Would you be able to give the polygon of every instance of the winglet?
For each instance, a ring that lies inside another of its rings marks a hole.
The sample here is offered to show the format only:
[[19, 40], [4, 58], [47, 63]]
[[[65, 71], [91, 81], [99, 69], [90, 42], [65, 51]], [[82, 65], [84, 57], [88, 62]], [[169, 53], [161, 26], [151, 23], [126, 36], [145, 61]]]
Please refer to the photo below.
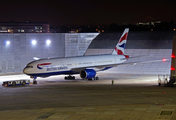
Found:
[[124, 55], [125, 47], [127, 41], [128, 31], [129, 33], [129, 28], [126, 28], [123, 33], [119, 40], [119, 41], [116, 46], [113, 52], [112, 53], [112, 54], [119, 55]]

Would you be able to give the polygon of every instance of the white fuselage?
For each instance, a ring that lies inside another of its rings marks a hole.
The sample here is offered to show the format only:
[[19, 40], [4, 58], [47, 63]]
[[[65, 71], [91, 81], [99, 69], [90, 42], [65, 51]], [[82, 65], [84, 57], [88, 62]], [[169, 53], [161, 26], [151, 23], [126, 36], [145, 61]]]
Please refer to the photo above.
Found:
[[78, 74], [83, 70], [87, 68], [91, 68], [95, 67], [101, 70], [102, 69], [106, 67], [110, 67], [116, 66], [121, 63], [126, 61], [125, 56], [123, 55], [99, 55], [97, 56], [86, 56], [74, 57], [58, 58], [42, 59], [31, 62], [24, 68], [23, 72], [28, 75], [33, 76], [42, 77], [54, 75], [67, 74]]

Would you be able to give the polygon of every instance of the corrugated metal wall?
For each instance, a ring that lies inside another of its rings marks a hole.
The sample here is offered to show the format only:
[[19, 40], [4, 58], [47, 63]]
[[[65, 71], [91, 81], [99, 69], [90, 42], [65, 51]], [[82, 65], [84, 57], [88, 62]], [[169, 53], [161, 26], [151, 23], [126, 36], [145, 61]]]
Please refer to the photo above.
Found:
[[[140, 56], [144, 56], [131, 59], [130, 59], [126, 62], [140, 61], [144, 61], [161, 60], [164, 58], [170, 59], [172, 50], [173, 35], [174, 37], [175, 32], [171, 31], [160, 31], [144, 32], [138, 31], [140, 32], [129, 32], [128, 39], [126, 46], [125, 54], [130, 55], [130, 57]], [[109, 70], [109, 72], [122, 73], [129, 74], [127, 73], [144, 74], [169, 74], [170, 72], [170, 68], [171, 64], [170, 61], [166, 61], [168, 62], [162, 62], [142, 63], [134, 65], [124, 65], [118, 66]], [[120, 33], [102, 33], [98, 35], [90, 45], [87, 50], [85, 54], [86, 55], [107, 54], [111, 54], [117, 43], [122, 33], [123, 32], [118, 32]]]
[[[0, 74], [13, 73], [23, 72], [22, 71], [23, 69], [28, 62], [33, 61], [33, 57], [44, 58], [50, 58], [55, 57], [76, 56], [83, 55], [91, 42], [98, 34], [99, 33], [80, 33], [76, 34], [54, 33], [47, 33], [35, 34], [27, 33], [29, 34], [23, 33], [19, 34], [13, 33], [15, 34], [11, 34], [5, 33], [7, 34], [0, 34]], [[51, 41], [50, 45], [47, 45], [45, 41], [49, 39]], [[32, 40], [36, 40], [36, 45], [31, 44]], [[9, 45], [6, 44], [6, 41], [10, 41]]]
[[[0, 34], [0, 74], [9, 73], [16, 73], [21, 72], [24, 67], [28, 62], [33, 61], [33, 57], [43, 58], [77, 56], [82, 56], [85, 52], [85, 55], [104, 54], [110, 54], [117, 43], [123, 31], [116, 33], [100, 33], [102, 34], [96, 33], [49, 33], [33, 34], [29, 33], [27, 34], [23, 33], [19, 34], [16, 33], [12, 34]], [[156, 60], [164, 58], [170, 58], [172, 49], [172, 43], [175, 32], [158, 32], [152, 31], [154, 32], [129, 32], [128, 41], [126, 45], [126, 49], [125, 53], [131, 56], [147, 55], [148, 56], [137, 58], [131, 59], [128, 61], [141, 61]], [[169, 73], [170, 69], [170, 62], [156, 62], [154, 63], [138, 64], [134, 66], [132, 65], [124, 65], [114, 68], [109, 72], [123, 73], [127, 73], [150, 74], [162, 74]], [[50, 45], [46, 45], [46, 40], [48, 39], [52, 40]], [[37, 41], [36, 45], [32, 45], [31, 40], [35, 40]], [[9, 39], [10, 43], [8, 46], [5, 42]]]

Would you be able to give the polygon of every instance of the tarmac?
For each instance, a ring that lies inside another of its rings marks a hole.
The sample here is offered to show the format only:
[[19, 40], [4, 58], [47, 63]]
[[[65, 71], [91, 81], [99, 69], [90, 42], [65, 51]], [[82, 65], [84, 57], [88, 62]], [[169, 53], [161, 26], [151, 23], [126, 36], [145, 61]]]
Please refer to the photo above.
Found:
[[[175, 111], [176, 107], [176, 87], [170, 87], [158, 86], [158, 75], [148, 75], [126, 74], [121, 74], [101, 72], [102, 73], [98, 73], [100, 80], [92, 81], [83, 80], [77, 75], [75, 80], [65, 80], [63, 75], [59, 76], [55, 76], [46, 78], [38, 78], [38, 84], [32, 84], [23, 86], [7, 87], [0, 86], [0, 120], [67, 120], [176, 120], [176, 115]], [[2, 84], [3, 81], [10, 80], [29, 79], [29, 76], [21, 74], [20, 75], [16, 75], [0, 76], [0, 83]], [[115, 82], [112, 86], [112, 79]]]

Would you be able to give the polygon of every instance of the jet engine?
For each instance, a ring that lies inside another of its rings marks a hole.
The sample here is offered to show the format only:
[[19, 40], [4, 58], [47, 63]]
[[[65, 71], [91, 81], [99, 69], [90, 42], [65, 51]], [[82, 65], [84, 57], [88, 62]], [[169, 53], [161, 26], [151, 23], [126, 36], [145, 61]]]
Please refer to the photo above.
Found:
[[85, 69], [80, 72], [80, 77], [85, 79], [89, 79], [95, 77], [96, 73], [96, 71], [92, 69]]

